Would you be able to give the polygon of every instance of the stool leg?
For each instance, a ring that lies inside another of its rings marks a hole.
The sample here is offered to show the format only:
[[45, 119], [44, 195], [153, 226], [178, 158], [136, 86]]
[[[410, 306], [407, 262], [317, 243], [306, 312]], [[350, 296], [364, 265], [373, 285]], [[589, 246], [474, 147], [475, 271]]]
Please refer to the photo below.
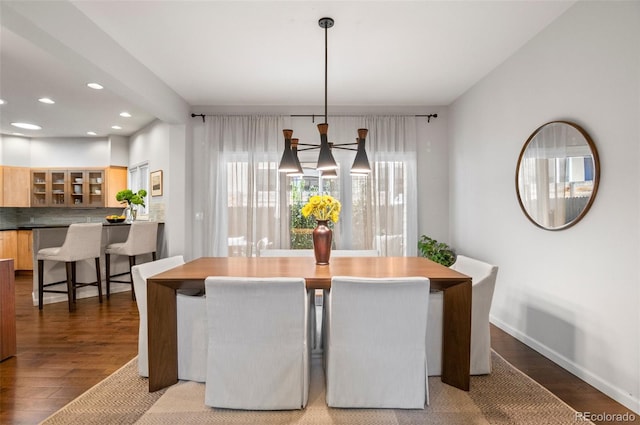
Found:
[[100, 261], [99, 257], [95, 258], [96, 273], [97, 281], [96, 279], [98, 290], [99, 298], [99, 302], [102, 303], [102, 289], [101, 278]]
[[131, 270], [133, 266], [135, 266], [136, 263], [135, 256], [129, 256], [129, 272], [131, 284], [131, 286], [132, 300], [136, 300], [135, 292], [133, 283], [132, 272]]
[[105, 254], [106, 279], [106, 296], [108, 300], [110, 297], [110, 254], [106, 253]]
[[71, 268], [72, 272], [72, 278], [71, 283], [72, 281], [73, 296], [73, 300], [74, 304], [76, 303], [77, 295], [77, 289], [76, 285], [77, 281], [77, 272], [76, 263], [75, 260], [72, 264]]
[[65, 262], [66, 268], [67, 285], [68, 299], [69, 311], [72, 312], [75, 310], [75, 279], [71, 276], [74, 274], [73, 269], [74, 262]]
[[156, 252], [154, 252], [156, 251], [152, 252], [152, 260], [155, 261], [156, 261]]
[[43, 310], [43, 299], [44, 285], [43, 281], [44, 277], [44, 260], [38, 260], [38, 300], [39, 310]]

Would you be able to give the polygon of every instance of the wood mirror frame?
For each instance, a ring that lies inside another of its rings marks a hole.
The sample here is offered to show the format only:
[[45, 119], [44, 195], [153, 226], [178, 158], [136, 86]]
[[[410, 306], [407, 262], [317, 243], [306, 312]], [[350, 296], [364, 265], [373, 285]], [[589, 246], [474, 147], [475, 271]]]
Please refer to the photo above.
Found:
[[524, 144], [519, 156], [516, 169], [516, 191], [519, 204], [527, 218], [535, 225], [546, 230], [562, 230], [573, 226], [585, 216], [595, 199], [600, 179], [600, 164], [597, 151], [592, 139], [579, 125], [566, 121], [553, 121], [542, 125], [534, 131]]

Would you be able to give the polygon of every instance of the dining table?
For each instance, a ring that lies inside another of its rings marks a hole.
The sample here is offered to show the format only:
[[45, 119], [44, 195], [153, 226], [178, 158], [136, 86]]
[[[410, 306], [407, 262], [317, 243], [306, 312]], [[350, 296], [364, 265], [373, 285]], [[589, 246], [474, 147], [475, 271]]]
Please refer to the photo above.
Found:
[[178, 382], [178, 368], [176, 291], [188, 289], [204, 290], [205, 279], [210, 276], [247, 277], [303, 277], [308, 290], [330, 290], [332, 276], [353, 276], [377, 278], [422, 276], [429, 278], [431, 291], [443, 291], [443, 348], [441, 381], [468, 392], [470, 383], [470, 357], [472, 281], [470, 277], [423, 257], [333, 257], [328, 265], [317, 265], [313, 257], [202, 257], [151, 277], [147, 281], [147, 292], [149, 391], [154, 392], [172, 385]]

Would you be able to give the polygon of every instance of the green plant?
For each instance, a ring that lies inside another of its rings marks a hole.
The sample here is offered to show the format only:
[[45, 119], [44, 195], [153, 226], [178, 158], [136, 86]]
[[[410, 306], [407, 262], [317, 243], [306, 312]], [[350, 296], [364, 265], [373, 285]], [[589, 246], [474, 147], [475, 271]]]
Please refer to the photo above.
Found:
[[420, 256], [424, 257], [448, 267], [454, 263], [456, 259], [456, 255], [453, 249], [448, 245], [426, 236], [422, 235], [418, 242], [418, 248]]
[[129, 205], [133, 204], [136, 205], [142, 205], [142, 207], [145, 207], [144, 198], [147, 194], [147, 190], [141, 189], [135, 193], [129, 189], [119, 191], [116, 195], [116, 200], [122, 203], [126, 203]]

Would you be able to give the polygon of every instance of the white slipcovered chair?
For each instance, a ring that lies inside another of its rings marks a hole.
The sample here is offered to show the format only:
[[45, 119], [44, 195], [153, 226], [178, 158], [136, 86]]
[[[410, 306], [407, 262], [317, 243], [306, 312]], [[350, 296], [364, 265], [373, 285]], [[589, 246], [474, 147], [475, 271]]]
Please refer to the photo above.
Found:
[[[498, 271], [498, 267], [463, 255], [458, 255], [456, 261], [451, 268], [472, 278], [472, 302], [470, 368], [471, 375], [482, 375], [491, 373], [491, 353], [489, 315]], [[437, 376], [441, 375], [442, 356], [443, 308], [443, 292], [431, 292], [428, 325], [428, 348], [429, 376]]]
[[333, 277], [325, 308], [325, 354], [326, 400], [328, 405], [334, 407], [377, 408], [422, 408], [429, 402], [426, 347], [427, 321], [430, 281], [425, 277], [380, 278]]
[[380, 256], [378, 249], [374, 249], [370, 250], [331, 250], [331, 257], [376, 257]]
[[[135, 292], [133, 289], [133, 278], [131, 273], [131, 269], [136, 263], [136, 256], [150, 253], [152, 256], [152, 261], [156, 261], [156, 251], [158, 222], [146, 221], [133, 221], [130, 226], [129, 233], [125, 242], [117, 243], [113, 243], [107, 246], [105, 250], [106, 276], [106, 286], [107, 298], [110, 298], [110, 286], [111, 282], [127, 283], [132, 285], [132, 298], [135, 299]], [[129, 267], [127, 272], [111, 275], [111, 255], [116, 255], [127, 256], [129, 261]], [[112, 277], [120, 276], [125, 274], [129, 274], [129, 281], [117, 280], [113, 280]]]
[[237, 409], [270, 410], [300, 409], [306, 406], [308, 400], [310, 369], [310, 327], [309, 312], [312, 301], [302, 278], [258, 278], [208, 277], [205, 281], [208, 321], [208, 353], [205, 404], [213, 407]]
[[[178, 375], [178, 379], [204, 382], [206, 377], [207, 341], [206, 306], [204, 296], [192, 296], [178, 293], [176, 298], [177, 312]], [[146, 263], [132, 267], [133, 284], [136, 293], [139, 318], [138, 369], [141, 376], [148, 377], [147, 288], [147, 278], [184, 264], [183, 256], [175, 256]]]
[[261, 249], [259, 256], [262, 257], [314, 257], [314, 252], [310, 249]]
[[[77, 223], [69, 226], [62, 246], [39, 249], [36, 257], [38, 262], [38, 294], [39, 310], [43, 309], [43, 292], [67, 293], [69, 312], [75, 311], [76, 295], [77, 288], [87, 286], [97, 286], [100, 304], [102, 301], [102, 287], [100, 273], [100, 262], [102, 231], [102, 223]], [[44, 283], [44, 261], [65, 262], [67, 291], [46, 288], [63, 282]], [[76, 262], [89, 259], [95, 259], [96, 282], [78, 283], [76, 279]]]

